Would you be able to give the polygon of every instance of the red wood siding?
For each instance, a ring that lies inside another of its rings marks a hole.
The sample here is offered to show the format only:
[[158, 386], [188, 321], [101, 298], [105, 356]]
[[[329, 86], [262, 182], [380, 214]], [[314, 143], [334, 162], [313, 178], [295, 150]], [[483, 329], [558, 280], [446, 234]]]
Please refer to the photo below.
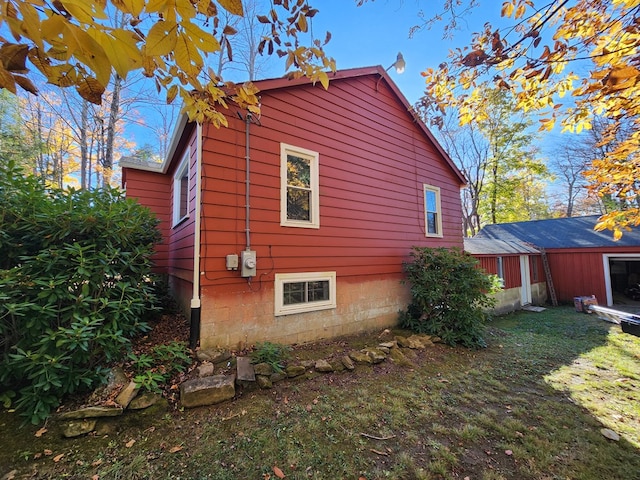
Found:
[[168, 202], [173, 205], [173, 179], [176, 171], [179, 167], [186, 151], [190, 152], [189, 163], [189, 216], [184, 220], [170, 229], [167, 240], [169, 247], [168, 273], [188, 282], [192, 282], [193, 278], [195, 228], [196, 208], [197, 168], [197, 142], [196, 131], [192, 130], [181, 148], [176, 151], [175, 158], [171, 168], [168, 172], [171, 184], [171, 191]]
[[[250, 125], [251, 163], [251, 248], [258, 252], [258, 274], [254, 281], [273, 280], [273, 273], [335, 270], [340, 279], [358, 281], [383, 275], [402, 276], [402, 260], [407, 260], [412, 246], [462, 246], [459, 180], [415, 123], [402, 104], [382, 82], [376, 87], [377, 75], [332, 81], [329, 91], [308, 85], [263, 92], [261, 126]], [[245, 124], [233, 115], [229, 115], [229, 128], [218, 130], [210, 126], [204, 126], [203, 165], [203, 234], [202, 269], [206, 272], [202, 285], [247, 285], [237, 272], [226, 272], [225, 256], [245, 249]], [[320, 229], [311, 229], [280, 226], [280, 143], [319, 152]], [[443, 238], [425, 238], [423, 184], [438, 186], [441, 190]]]
[[123, 170], [123, 179], [127, 197], [136, 199], [140, 204], [145, 206], [155, 213], [157, 217], [160, 221], [159, 228], [162, 234], [163, 240], [162, 244], [156, 246], [156, 252], [153, 258], [157, 271], [162, 272], [166, 272], [168, 267], [169, 247], [168, 238], [171, 226], [172, 217], [170, 196], [171, 186], [170, 177], [157, 173], [127, 168]]
[[623, 256], [630, 253], [640, 253], [640, 247], [622, 247], [618, 248], [547, 250], [549, 264], [558, 300], [565, 303], [572, 303], [575, 296], [595, 295], [600, 304], [606, 304], [606, 287], [604, 273], [603, 255], [606, 254]]
[[[507, 289], [521, 286], [522, 284], [521, 278], [520, 261], [519, 256], [502, 256], [503, 260], [504, 288]], [[498, 275], [497, 260], [497, 256], [476, 256], [480, 263], [480, 267], [484, 269], [488, 273]]]
[[[197, 175], [196, 168], [197, 154], [195, 129], [189, 129], [185, 138], [180, 143], [170, 169], [166, 174], [129, 168], [123, 168], [123, 180], [125, 184], [127, 197], [136, 198], [141, 204], [150, 208], [160, 218], [160, 227], [164, 241], [156, 247], [156, 253], [154, 257], [158, 272], [167, 273], [186, 281], [192, 282], [193, 276], [196, 183]], [[186, 150], [190, 148], [189, 202], [189, 216], [175, 227], [173, 224], [173, 177], [182, 160]]]
[[606, 295], [602, 252], [565, 251], [561, 253], [552, 252], [548, 250], [547, 253], [554, 286], [559, 301], [568, 303], [573, 302], [573, 296], [595, 295], [602, 304], [606, 303]]

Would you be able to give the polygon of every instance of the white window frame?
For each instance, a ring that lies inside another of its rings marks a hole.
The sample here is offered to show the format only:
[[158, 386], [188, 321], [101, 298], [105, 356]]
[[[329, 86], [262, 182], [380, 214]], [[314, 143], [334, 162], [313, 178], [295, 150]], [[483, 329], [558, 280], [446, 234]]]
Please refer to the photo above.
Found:
[[[336, 295], [336, 272], [307, 272], [303, 273], [297, 273], [275, 274], [275, 316], [278, 316], [331, 309], [337, 308]], [[329, 299], [327, 300], [287, 305], [284, 304], [284, 284], [288, 283], [311, 282], [316, 281], [329, 281]]]
[[[425, 237], [443, 237], [442, 224], [442, 218], [441, 197], [440, 188], [438, 187], [426, 184], [423, 184], [423, 199], [424, 209], [425, 231]], [[429, 224], [428, 219], [428, 214], [429, 213], [427, 206], [427, 192], [433, 192], [436, 197], [436, 230], [438, 230], [434, 233], [429, 232], [428, 227]]]
[[[189, 190], [190, 184], [190, 152], [188, 148], [173, 177], [173, 228], [189, 217], [190, 205], [190, 194]], [[182, 194], [182, 178], [186, 175], [187, 179], [186, 212], [184, 215], [180, 215]]]
[[504, 261], [504, 257], [500, 256], [496, 256], [496, 266], [497, 274], [496, 274], [499, 279], [501, 284], [501, 288], [505, 288], [505, 282]]
[[[320, 228], [319, 184], [319, 154], [317, 152], [283, 143], [281, 143], [280, 153], [281, 161], [281, 226], [305, 228]], [[287, 159], [288, 155], [294, 155], [308, 160], [310, 165], [310, 188], [311, 192], [310, 221], [292, 220], [287, 218]]]

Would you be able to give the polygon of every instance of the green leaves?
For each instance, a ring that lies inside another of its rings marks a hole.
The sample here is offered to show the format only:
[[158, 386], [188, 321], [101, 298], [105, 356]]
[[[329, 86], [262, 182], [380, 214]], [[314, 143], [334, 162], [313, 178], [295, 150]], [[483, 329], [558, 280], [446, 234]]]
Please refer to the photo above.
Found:
[[418, 333], [425, 333], [441, 337], [444, 342], [451, 345], [458, 344], [472, 348], [484, 347], [483, 326], [486, 316], [483, 309], [493, 306], [494, 300], [486, 294], [493, 292], [496, 285], [492, 278], [477, 268], [477, 261], [458, 249], [413, 247], [412, 255], [413, 261], [405, 264], [408, 280], [411, 286], [412, 302], [407, 311], [400, 314], [400, 325]]
[[32, 177], [23, 177], [21, 170], [10, 164], [0, 168], [0, 276], [0, 382], [18, 392], [16, 407], [35, 423], [43, 420], [64, 395], [94, 384], [101, 379], [102, 363], [121, 358], [132, 337], [148, 328], [142, 319], [153, 308], [154, 296], [150, 275], [153, 245], [160, 238], [156, 220], [149, 211], [124, 198], [119, 191], [112, 189], [95, 191], [49, 190]]

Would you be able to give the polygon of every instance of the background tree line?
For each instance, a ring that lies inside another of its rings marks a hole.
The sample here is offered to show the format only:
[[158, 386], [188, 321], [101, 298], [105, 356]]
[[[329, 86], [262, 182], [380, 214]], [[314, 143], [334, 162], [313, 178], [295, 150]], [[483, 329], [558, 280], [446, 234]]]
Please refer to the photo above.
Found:
[[[640, 126], [640, 35], [637, 0], [548, 1], [506, 0], [500, 6], [501, 26], [487, 22], [481, 30], [472, 34], [466, 47], [451, 50], [445, 61], [422, 72], [426, 82], [425, 95], [417, 109], [430, 124], [448, 128], [441, 137], [471, 182], [464, 198], [466, 230], [473, 233], [485, 222], [507, 221], [559, 213], [547, 204], [566, 204], [563, 215], [597, 212], [604, 214], [596, 229], [609, 228], [618, 239], [626, 228], [640, 224], [640, 206], [638, 194]], [[282, 57], [289, 78], [305, 76], [327, 88], [336, 63], [324, 50], [331, 34], [314, 35], [313, 18], [320, 12], [307, 1], [177, 0], [170, 2], [147, 1], [1, 0], [0, 26], [8, 32], [0, 40], [0, 88], [15, 94], [19, 88], [30, 93], [38, 92], [37, 74], [62, 91], [73, 89], [84, 102], [66, 111], [61, 128], [48, 126], [45, 111], [36, 105], [29, 119], [29, 132], [11, 132], [5, 113], [3, 123], [10, 138], [0, 150], [18, 152], [15, 140], [23, 133], [22, 154], [30, 158], [34, 169], [59, 184], [73, 167], [63, 167], [75, 147], [81, 186], [110, 183], [119, 122], [126, 114], [122, 97], [128, 81], [145, 76], [169, 104], [179, 97], [189, 119], [225, 127], [226, 119], [220, 108], [232, 102], [255, 113], [259, 112], [259, 94], [251, 83], [229, 83], [230, 73], [240, 62], [251, 80], [259, 69], [258, 53]], [[458, 35], [464, 17], [478, 6], [477, 0], [443, 0], [430, 5], [409, 33], [443, 23], [446, 36]], [[543, 155], [540, 140], [530, 129], [536, 119], [547, 132], [559, 126], [565, 131], [581, 134], [576, 141], [566, 141], [559, 151]], [[543, 187], [553, 171], [567, 189], [546, 200]], [[47, 132], [59, 132], [70, 131], [74, 142], [63, 141]], [[592, 199], [584, 200], [582, 174], [586, 176]], [[444, 118], [451, 111], [464, 128], [455, 127]], [[149, 156], [150, 150], [143, 145], [139, 152]], [[368, 0], [355, 0], [363, 9]]]

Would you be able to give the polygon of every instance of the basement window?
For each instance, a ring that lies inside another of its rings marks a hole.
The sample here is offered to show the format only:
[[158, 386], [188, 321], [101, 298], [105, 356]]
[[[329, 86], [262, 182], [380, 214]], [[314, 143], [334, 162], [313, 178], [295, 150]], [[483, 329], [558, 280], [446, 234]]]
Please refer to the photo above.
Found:
[[281, 225], [290, 227], [319, 228], [319, 156], [317, 152], [281, 143]]
[[321, 310], [336, 308], [336, 272], [312, 272], [308, 273], [275, 274], [275, 315], [277, 316]]
[[189, 216], [189, 160], [190, 158], [189, 151], [187, 151], [175, 173], [173, 181], [173, 226], [176, 226]]

